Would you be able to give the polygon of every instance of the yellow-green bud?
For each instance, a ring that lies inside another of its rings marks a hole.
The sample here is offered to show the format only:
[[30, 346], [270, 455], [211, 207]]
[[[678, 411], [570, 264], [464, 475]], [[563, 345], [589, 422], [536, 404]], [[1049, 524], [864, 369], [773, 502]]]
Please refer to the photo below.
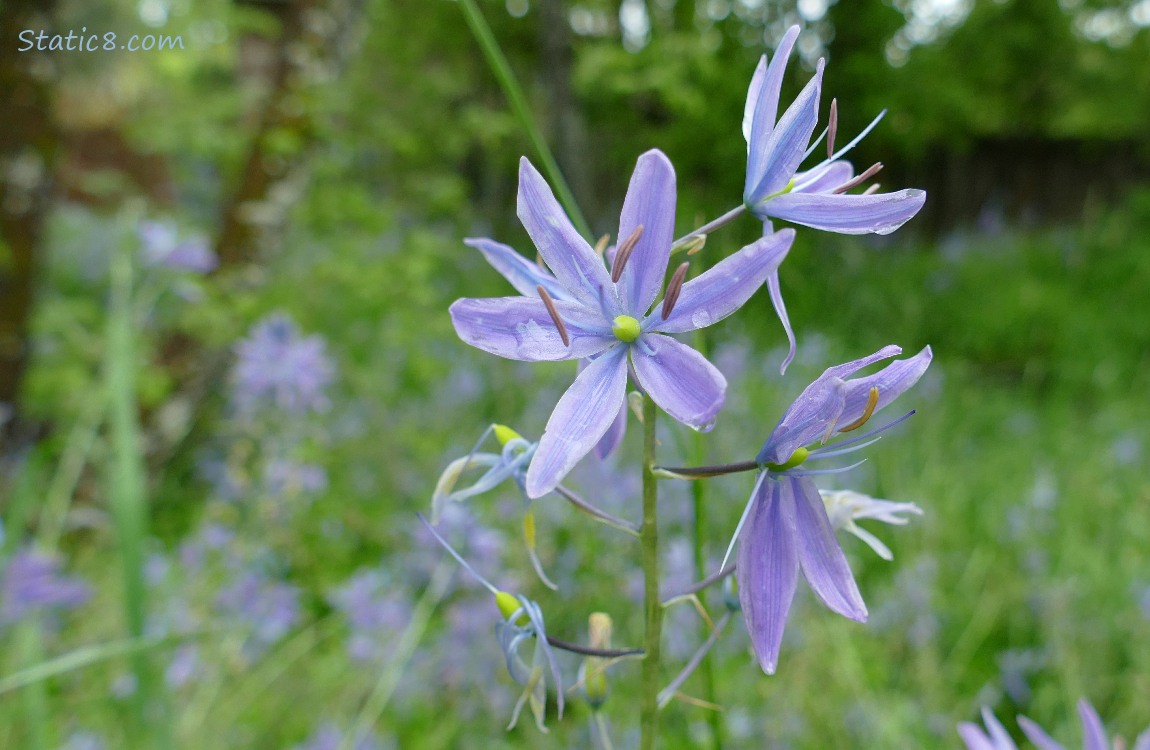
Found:
[[523, 610], [523, 606], [515, 596], [507, 592], [499, 591], [495, 596], [496, 603], [504, 619], [510, 621], [512, 617], [516, 612], [520, 612], [519, 617], [515, 620], [514, 624], [522, 626], [529, 622], [529, 618]]
[[521, 435], [509, 427], [501, 424], [493, 424], [492, 428], [497, 439], [502, 446], [506, 446], [511, 440], [518, 439], [522, 439]]
[[633, 317], [625, 315], [620, 315], [613, 320], [613, 334], [620, 340], [627, 343], [633, 342], [639, 337], [641, 330], [639, 321]]
[[[601, 657], [587, 657], [582, 666], [582, 675], [586, 699], [593, 709], [599, 709], [607, 698], [608, 688], [606, 671], [609, 661]], [[605, 613], [596, 612], [589, 615], [589, 644], [593, 649], [608, 650], [611, 646], [612, 618]]]

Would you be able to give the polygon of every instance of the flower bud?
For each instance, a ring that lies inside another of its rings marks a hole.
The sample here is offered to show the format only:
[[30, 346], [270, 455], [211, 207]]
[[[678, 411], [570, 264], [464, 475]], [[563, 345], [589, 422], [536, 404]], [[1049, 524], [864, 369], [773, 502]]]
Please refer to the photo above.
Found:
[[522, 439], [522, 436], [511, 428], [507, 426], [499, 424], [493, 424], [492, 427], [494, 433], [501, 446], [506, 446], [511, 440], [518, 439]]
[[[597, 710], [602, 706], [606, 699], [608, 691], [608, 684], [606, 672], [608, 660], [602, 657], [587, 657], [581, 667], [581, 677], [585, 696], [592, 709]], [[608, 614], [596, 611], [589, 616], [589, 644], [593, 649], [606, 650], [611, 647], [612, 620]]]

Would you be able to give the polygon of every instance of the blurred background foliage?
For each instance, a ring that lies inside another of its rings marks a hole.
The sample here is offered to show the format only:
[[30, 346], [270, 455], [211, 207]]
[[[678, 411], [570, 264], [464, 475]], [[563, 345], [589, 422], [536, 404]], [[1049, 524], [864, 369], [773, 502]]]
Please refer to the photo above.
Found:
[[[349, 663], [341, 636], [355, 630], [334, 591], [362, 569], [376, 570], [398, 613], [374, 634], [388, 644], [414, 620], [438, 556], [414, 524], [446, 462], [469, 451], [485, 425], [498, 420], [536, 437], [572, 373], [563, 365], [532, 366], [490, 358], [456, 341], [445, 308], [455, 297], [504, 295], [507, 287], [460, 238], [492, 235], [529, 254], [532, 246], [515, 218], [516, 165], [521, 154], [537, 160], [452, 0], [53, 0], [5, 0], [0, 9], [0, 394], [4, 435], [0, 504], [6, 556], [25, 543], [60, 555], [93, 586], [84, 610], [53, 615], [42, 642], [0, 619], [3, 674], [126, 634], [116, 603], [123, 595], [104, 469], [114, 452], [102, 413], [111, 258], [140, 251], [142, 221], [160, 220], [209, 247], [220, 264], [209, 273], [142, 266], [134, 289], [136, 393], [150, 506], [151, 630], [190, 639], [236, 619], [224, 605], [238, 569], [274, 587], [282, 632], [221, 639], [193, 658], [169, 645], [153, 650], [155, 668], [167, 671], [169, 740], [182, 747], [321, 747], [324, 722], [350, 745], [357, 720], [382, 747], [590, 747], [584, 706], [545, 738], [529, 726], [502, 732], [517, 690], [500, 671], [487, 602], [458, 577], [410, 663], [390, 652]], [[928, 516], [906, 529], [880, 531], [897, 554], [893, 568], [849, 548], [874, 625], [857, 629], [800, 600], [778, 677], [761, 676], [734, 625], [715, 659], [729, 747], [953, 747], [953, 726], [987, 702], [1005, 719], [1022, 710], [1061, 737], [1075, 737], [1072, 703], [1084, 694], [1129, 738], [1150, 718], [1150, 486], [1146, 478], [1150, 346], [1150, 0], [481, 0], [481, 5], [595, 233], [611, 232], [636, 155], [657, 146], [677, 169], [682, 232], [738, 203], [746, 160], [739, 126], [751, 71], [792, 22], [804, 26], [782, 99], [795, 95], [821, 56], [827, 59], [822, 112], [838, 97], [842, 139], [889, 112], [851, 157], [859, 167], [881, 159], [884, 186], [928, 189], [925, 211], [893, 238], [837, 238], [802, 230], [781, 275], [801, 349], [797, 366], [779, 381], [781, 332], [764, 298], [710, 335], [717, 360], [731, 382], [730, 403], [706, 450], [713, 460], [741, 460], [761, 443], [781, 407], [821, 369], [896, 341], [910, 351], [933, 344], [937, 366], [922, 387], [920, 416], [878, 451], [850, 485], [878, 496], [920, 502]], [[544, 600], [549, 622], [568, 640], [581, 640], [590, 609], [607, 608], [623, 645], [639, 640], [629, 551], [552, 503], [540, 509], [540, 547], [565, 596], [548, 595], [530, 576], [517, 543], [518, 497], [507, 487], [459, 525], [487, 573]], [[129, 746], [127, 661], [111, 658], [19, 690], [0, 680], [0, 747]], [[301, 336], [320, 335], [333, 368], [328, 407], [300, 420], [239, 414], [234, 363], [237, 342], [281, 310]], [[181, 35], [183, 48], [160, 53], [16, 51], [19, 30]], [[622, 461], [580, 468], [585, 493], [609, 484], [625, 496], [600, 498], [614, 513], [636, 516], [625, 469], [637, 446], [627, 443]], [[748, 488], [724, 479], [715, 493], [710, 554], [721, 555]], [[668, 748], [709, 742], [705, 710], [678, 704], [667, 715]], [[324, 472], [323, 483], [268, 484], [269, 465], [284, 458]], [[625, 665], [608, 709], [623, 748], [632, 722]], [[705, 252], [726, 255], [759, 233], [751, 221], [716, 234]], [[669, 535], [689, 528], [685, 490], [667, 485]], [[401, 688], [373, 715], [379, 680], [398, 664]], [[700, 621], [676, 612], [670, 639], [698, 640]], [[667, 456], [690, 456], [687, 438], [667, 430]], [[223, 556], [188, 568], [206, 549]], [[197, 678], [171, 679], [176, 663]]]

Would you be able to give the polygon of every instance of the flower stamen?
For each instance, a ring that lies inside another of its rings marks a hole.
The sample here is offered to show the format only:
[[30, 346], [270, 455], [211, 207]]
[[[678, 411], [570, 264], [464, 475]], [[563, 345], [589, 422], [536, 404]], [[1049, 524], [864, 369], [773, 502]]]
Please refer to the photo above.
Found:
[[609, 243], [610, 235], [608, 234], [604, 234], [599, 238], [594, 247], [595, 252], [600, 256], [604, 254]]
[[667, 320], [679, 298], [689, 265], [689, 262], [684, 262], [677, 268], [668, 284], [662, 307], [661, 315], [663, 320]]
[[879, 190], [881, 186], [878, 182], [868, 187], [861, 195], [870, 195], [875, 193]]
[[864, 172], [856, 177], [833, 190], [831, 194], [841, 194], [859, 185], [880, 171], [883, 167], [882, 162], [876, 162]]
[[834, 153], [834, 146], [838, 123], [837, 98], [833, 98], [830, 107], [827, 140], [827, 147], [828, 159], [833, 159]]
[[631, 234], [626, 239], [621, 242], [616, 251], [611, 270], [611, 278], [613, 282], [617, 283], [621, 277], [628, 260], [635, 248], [642, 234], [644, 229], [643, 225], [638, 225]]
[[873, 414], [877, 406], [879, 399], [879, 391], [877, 387], [872, 387], [869, 391], [866, 406], [863, 413], [860, 418], [839, 429], [839, 432], [843, 433], [855, 430], [866, 424]]
[[554, 324], [558, 331], [564, 345], [570, 347], [570, 340], [568, 332], [565, 325], [560, 316], [553, 300], [546, 290], [542, 285], [538, 285], [537, 290]]

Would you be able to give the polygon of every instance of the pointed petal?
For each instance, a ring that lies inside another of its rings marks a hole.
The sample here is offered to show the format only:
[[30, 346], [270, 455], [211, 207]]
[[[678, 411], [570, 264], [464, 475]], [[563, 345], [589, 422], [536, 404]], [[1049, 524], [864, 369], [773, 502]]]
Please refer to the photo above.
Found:
[[641, 319], [650, 307], [662, 286], [674, 237], [676, 194], [676, 183], [674, 169], [665, 155], [659, 150], [651, 150], [640, 156], [630, 182], [621, 214], [619, 232], [617, 242], [621, 243], [628, 238], [637, 227], [642, 226], [643, 230], [625, 267], [619, 283], [620, 294], [623, 298], [625, 313]]
[[597, 354], [618, 341], [600, 316], [575, 303], [556, 301], [555, 306], [569, 333], [570, 346], [565, 345], [542, 299], [525, 297], [463, 298], [450, 305], [450, 312], [456, 332], [464, 342], [483, 350], [506, 358], [525, 361], [550, 361], [575, 359]]
[[628, 410], [625, 402], [621, 406], [615, 419], [607, 431], [595, 446], [596, 456], [601, 459], [605, 459], [613, 453], [622, 442], [626, 429]]
[[601, 303], [609, 308], [605, 313], [613, 312], [610, 317], [620, 314], [613, 284], [602, 260], [584, 238], [576, 231], [544, 179], [524, 156], [520, 162], [517, 215], [548, 266], [573, 298], [592, 310], [600, 310]]
[[847, 381], [846, 386], [846, 397], [843, 411], [839, 418], [840, 425], [848, 425], [857, 420], [864, 414], [871, 387], [878, 388], [879, 396], [874, 412], [875, 414], [915, 384], [925, 372], [932, 360], [932, 349], [928, 346], [909, 359], [895, 361], [873, 375]]
[[918, 213], [925, 201], [926, 191], [915, 189], [905, 189], [892, 193], [878, 193], [870, 195], [793, 192], [778, 196], [763, 204], [763, 214], [822, 230], [846, 234], [860, 234], [873, 233], [883, 235], [893, 232]]
[[768, 293], [777, 316], [781, 323], [788, 341], [788, 352], [780, 367], [780, 375], [785, 374], [786, 369], [795, 357], [797, 347], [795, 335], [783, 299], [777, 270], [768, 276], [767, 281]]
[[725, 399], [726, 381], [722, 374], [702, 355], [694, 349], [667, 336], [649, 333], [642, 336], [631, 348], [631, 358], [638, 381], [659, 407], [677, 420], [696, 429], [707, 429], [721, 409]]
[[543, 286], [553, 299], [557, 301], [570, 299], [570, 295], [551, 273], [537, 264], [526, 258], [509, 246], [486, 238], [469, 238], [464, 240], [464, 244], [479, 250], [491, 266], [507, 279], [520, 294], [529, 297], [538, 297], [537, 286]]
[[815, 74], [769, 133], [764, 132], [757, 117], [754, 123], [748, 160], [748, 170], [743, 199], [756, 215], [763, 215], [757, 204], [768, 196], [785, 188], [801, 163], [817, 121], [819, 99], [824, 63], [820, 60]]
[[[625, 434], [628, 410], [626, 401], [620, 406], [618, 415], [596, 445], [594, 450], [599, 459], [606, 459], [620, 444]], [[593, 359], [583, 359], [578, 361], [578, 372], [582, 372]]]
[[794, 230], [784, 230], [762, 238], [723, 260], [699, 276], [683, 285], [675, 308], [665, 321], [657, 319], [651, 330], [669, 333], [680, 333], [712, 325], [729, 316], [742, 306], [777, 269], [790, 250], [794, 237]]
[[856, 372], [877, 362], [896, 356], [902, 352], [901, 346], [893, 345], [888, 345], [873, 353], [852, 361], [831, 367], [826, 369], [820, 379], [829, 378], [837, 378], [844, 379], [849, 377]]
[[861, 622], [867, 620], [867, 611], [841, 547], [836, 539], [819, 492], [809, 478], [788, 478], [795, 495], [796, 523], [798, 538], [798, 556], [805, 577], [813, 590], [828, 608], [846, 617]]
[[818, 193], [829, 192], [851, 180], [854, 175], [853, 165], [849, 161], [841, 160], [837, 160], [822, 164], [804, 172], [795, 175], [795, 186], [791, 193]]
[[1087, 699], [1083, 698], [1078, 701], [1077, 708], [1083, 728], [1083, 744], [1084, 750], [1110, 750], [1110, 744], [1100, 717]]
[[[769, 65], [766, 64], [766, 55], [761, 58], [751, 82], [744, 110], [742, 130], [749, 147], [757, 138], [764, 142], [774, 127], [776, 122], [778, 104], [783, 79], [789, 58], [800, 30], [797, 25], [792, 25], [788, 30], [777, 47]], [[752, 172], [748, 163], [748, 181]], [[755, 182], [762, 178], [760, 172], [756, 177]]]
[[[443, 511], [449, 502], [462, 500], [489, 490], [512, 473], [503, 464], [502, 455], [487, 453], [476, 453], [453, 460], [441, 475], [433, 493], [430, 519], [432, 524], [438, 524]], [[468, 488], [456, 492], [455, 487], [464, 471], [496, 467], [485, 473], [478, 481]]]
[[[760, 58], [752, 77], [749, 87], [745, 103], [741, 129], [744, 139], [749, 145], [751, 137], [751, 132], [756, 110], [760, 102], [760, 97], [767, 70], [767, 57], [764, 53]], [[776, 112], [769, 112], [770, 120], [774, 120]], [[777, 104], [778, 92], [776, 91], [774, 99], [777, 110]]]
[[996, 750], [981, 727], [971, 722], [962, 722], [957, 725], [957, 731], [966, 747], [966, 750]]
[[1039, 750], [1064, 750], [1063, 746], [1052, 738], [1035, 722], [1023, 715], [1018, 715], [1017, 720], [1023, 732], [1033, 745]]
[[618, 346], [609, 350], [588, 365], [559, 400], [549, 420], [527, 473], [526, 492], [531, 499], [540, 497], [553, 489], [579, 461], [594, 447], [613, 421], [624, 398], [627, 375], [627, 346]]
[[737, 567], [739, 598], [755, 655], [762, 669], [769, 675], [775, 672], [787, 617], [796, 588], [799, 565], [795, 537], [794, 499], [787, 484], [770, 478], [762, 482], [739, 544]]
[[1016, 746], [1009, 734], [988, 707], [984, 706], [981, 713], [984, 723], [987, 728], [994, 750], [1017, 750]]

